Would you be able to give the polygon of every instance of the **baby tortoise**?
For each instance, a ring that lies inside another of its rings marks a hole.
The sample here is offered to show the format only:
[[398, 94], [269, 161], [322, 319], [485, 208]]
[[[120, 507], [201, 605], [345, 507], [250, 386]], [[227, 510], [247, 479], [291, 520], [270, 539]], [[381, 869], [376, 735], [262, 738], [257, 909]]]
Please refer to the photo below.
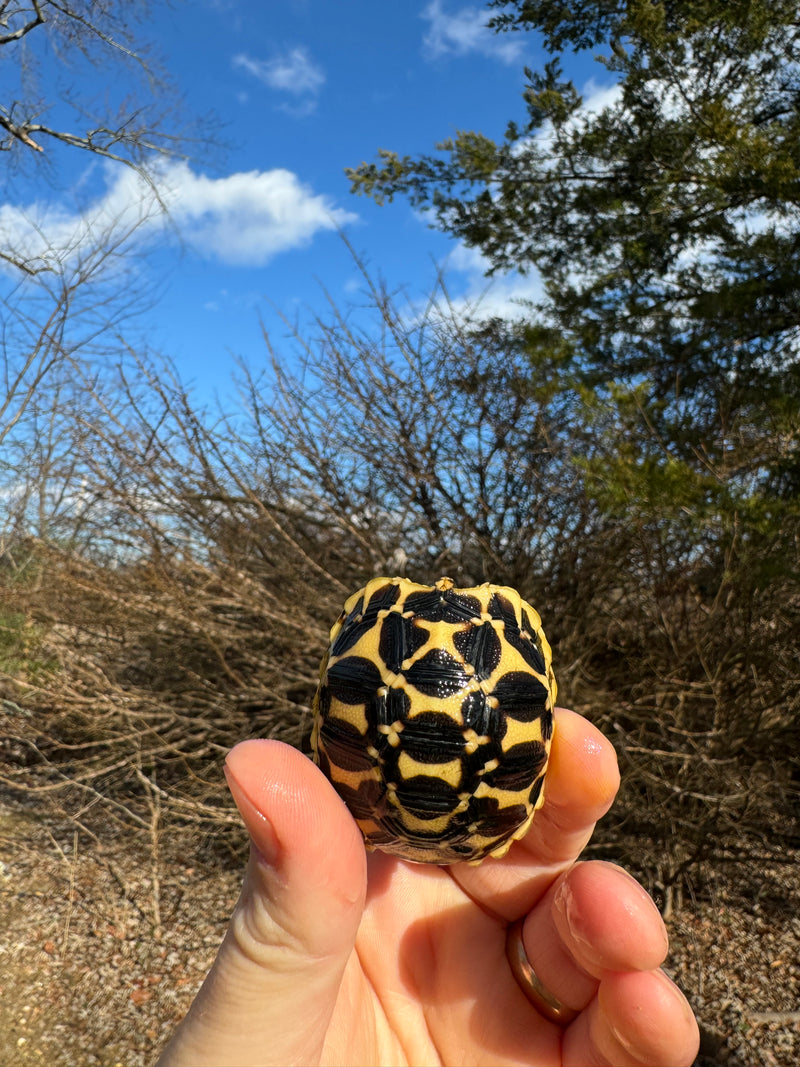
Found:
[[543, 799], [543, 786], [552, 736], [556, 683], [551, 664], [551, 650], [542, 629], [540, 615], [511, 588], [489, 584], [459, 589], [445, 576], [430, 587], [401, 578], [376, 578], [348, 599], [332, 630], [314, 701], [313, 756], [356, 819], [368, 846], [417, 862], [447, 864], [501, 856], [526, 833]]

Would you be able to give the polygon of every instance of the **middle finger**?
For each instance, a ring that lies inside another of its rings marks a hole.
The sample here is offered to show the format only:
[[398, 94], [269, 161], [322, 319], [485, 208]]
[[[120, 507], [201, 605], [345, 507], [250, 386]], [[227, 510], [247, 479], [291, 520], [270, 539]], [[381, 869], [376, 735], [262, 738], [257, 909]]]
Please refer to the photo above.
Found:
[[591, 836], [595, 823], [610, 807], [619, 785], [619, 774], [615, 753], [610, 743], [588, 720], [574, 712], [557, 707], [554, 735], [545, 785], [545, 799], [524, 839], [514, 844], [506, 856], [500, 859], [487, 859], [477, 867], [461, 863], [446, 869], [467, 895], [500, 918], [513, 920], [529, 912], [558, 875], [572, 865]]

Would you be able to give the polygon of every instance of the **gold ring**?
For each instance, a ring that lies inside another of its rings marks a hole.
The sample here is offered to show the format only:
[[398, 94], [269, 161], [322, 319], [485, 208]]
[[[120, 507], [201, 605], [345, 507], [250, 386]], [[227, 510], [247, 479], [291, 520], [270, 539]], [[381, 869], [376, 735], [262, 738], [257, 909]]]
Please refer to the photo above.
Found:
[[506, 951], [512, 972], [519, 986], [529, 1001], [544, 1018], [563, 1026], [568, 1025], [580, 1013], [564, 1005], [544, 986], [531, 965], [524, 947], [522, 934], [524, 917], [513, 923], [507, 931]]

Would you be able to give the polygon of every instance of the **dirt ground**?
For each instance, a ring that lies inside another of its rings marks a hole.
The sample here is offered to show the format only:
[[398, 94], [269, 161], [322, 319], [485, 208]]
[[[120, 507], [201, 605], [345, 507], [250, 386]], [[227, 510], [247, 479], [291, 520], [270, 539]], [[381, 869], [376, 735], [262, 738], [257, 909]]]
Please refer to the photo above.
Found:
[[[183, 861], [162, 854], [156, 865], [148, 851], [104, 844], [64, 826], [54, 826], [0, 804], [0, 1063], [10, 1067], [34, 1064], [128, 1067], [151, 1064], [193, 997], [213, 959], [238, 892], [241, 873], [238, 863], [211, 863], [192, 855]], [[701, 1023], [704, 1040], [697, 1067], [723, 1064], [732, 1067], [796, 1067], [800, 1060], [800, 890], [795, 862], [757, 871], [751, 904], [744, 902], [740, 881], [734, 890], [718, 884], [711, 899], [688, 900], [669, 924], [673, 944], [667, 969], [688, 995]]]

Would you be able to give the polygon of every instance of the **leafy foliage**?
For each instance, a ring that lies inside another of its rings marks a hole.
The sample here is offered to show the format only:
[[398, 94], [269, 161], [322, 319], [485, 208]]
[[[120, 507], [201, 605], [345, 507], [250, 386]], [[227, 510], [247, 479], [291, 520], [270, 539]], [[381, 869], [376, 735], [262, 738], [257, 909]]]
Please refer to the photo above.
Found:
[[[430, 211], [439, 227], [481, 251], [492, 270], [539, 270], [548, 294], [538, 313], [566, 334], [585, 385], [604, 403], [629, 393], [651, 438], [644, 451], [659, 450], [666, 466], [682, 465], [729, 486], [742, 521], [756, 499], [780, 500], [776, 514], [795, 516], [800, 463], [800, 361], [798, 357], [800, 158], [800, 32], [794, 3], [612, 3], [601, 0], [575, 7], [525, 0], [498, 2], [495, 29], [541, 31], [548, 49], [606, 47], [599, 60], [614, 80], [590, 111], [554, 58], [541, 72], [526, 71], [526, 122], [510, 124], [501, 143], [466, 131], [438, 146], [441, 154], [413, 159], [382, 150], [377, 161], [349, 172], [354, 190], [382, 200], [401, 194]], [[630, 429], [626, 412], [620, 409], [620, 432]]]

